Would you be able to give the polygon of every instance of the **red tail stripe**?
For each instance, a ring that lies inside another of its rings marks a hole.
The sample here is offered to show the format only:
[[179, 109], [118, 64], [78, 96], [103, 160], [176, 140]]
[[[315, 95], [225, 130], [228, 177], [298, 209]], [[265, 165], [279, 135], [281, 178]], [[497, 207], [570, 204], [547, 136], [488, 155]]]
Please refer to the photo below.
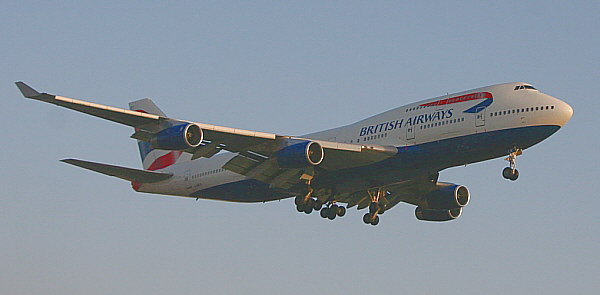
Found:
[[151, 164], [147, 170], [153, 171], [165, 168], [174, 164], [181, 155], [184, 152], [180, 151], [173, 151], [166, 154], [164, 155], [159, 157]]

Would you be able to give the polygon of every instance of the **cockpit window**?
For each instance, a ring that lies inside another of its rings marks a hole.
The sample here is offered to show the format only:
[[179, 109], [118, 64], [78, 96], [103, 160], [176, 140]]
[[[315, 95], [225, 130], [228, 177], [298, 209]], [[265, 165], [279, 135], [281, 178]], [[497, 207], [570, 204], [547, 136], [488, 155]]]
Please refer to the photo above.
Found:
[[514, 90], [528, 89], [537, 90], [536, 88], [530, 85], [518, 85], [516, 86], [515, 86]]

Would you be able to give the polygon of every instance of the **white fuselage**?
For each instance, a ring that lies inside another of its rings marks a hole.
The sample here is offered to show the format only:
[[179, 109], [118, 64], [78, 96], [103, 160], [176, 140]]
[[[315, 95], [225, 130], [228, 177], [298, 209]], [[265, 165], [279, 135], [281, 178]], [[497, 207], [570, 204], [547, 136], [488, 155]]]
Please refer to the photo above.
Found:
[[[531, 126], [555, 126], [562, 127], [570, 118], [573, 112], [569, 105], [558, 99], [531, 88], [528, 83], [506, 83], [442, 96], [417, 102], [387, 111], [349, 125], [302, 136], [304, 138], [359, 144], [374, 144], [386, 146], [402, 147], [433, 143], [450, 138], [466, 137], [477, 134]], [[144, 184], [137, 190], [143, 192], [184, 196], [190, 196], [194, 193], [217, 186], [242, 181], [247, 177], [222, 169], [223, 165], [237, 154], [227, 152], [222, 152], [210, 158], [203, 158], [189, 161], [191, 155], [184, 153], [178, 163], [158, 171], [171, 173], [175, 176], [169, 180], [153, 184]], [[524, 89], [514, 89], [524, 85], [528, 86]]]

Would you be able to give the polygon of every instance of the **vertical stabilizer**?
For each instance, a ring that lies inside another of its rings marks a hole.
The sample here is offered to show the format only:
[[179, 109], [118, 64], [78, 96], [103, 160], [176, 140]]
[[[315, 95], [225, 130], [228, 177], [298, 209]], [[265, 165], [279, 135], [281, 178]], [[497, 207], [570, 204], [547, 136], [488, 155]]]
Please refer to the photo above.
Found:
[[[183, 158], [189, 158], [184, 155], [182, 151], [173, 151], [154, 149], [150, 143], [138, 140], [138, 145], [143, 166], [144, 169], [153, 171], [162, 169], [184, 160]], [[165, 113], [161, 111], [151, 99], [147, 98], [128, 103], [130, 110], [166, 117]]]

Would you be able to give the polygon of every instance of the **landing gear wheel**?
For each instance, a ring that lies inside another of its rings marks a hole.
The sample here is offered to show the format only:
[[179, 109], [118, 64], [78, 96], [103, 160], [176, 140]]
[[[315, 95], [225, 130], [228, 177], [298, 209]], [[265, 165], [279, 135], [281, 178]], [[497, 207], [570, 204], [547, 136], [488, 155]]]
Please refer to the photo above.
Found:
[[306, 214], [311, 214], [313, 211], [313, 207], [309, 206], [307, 206], [305, 205], [303, 212]]
[[337, 216], [342, 217], [346, 214], [346, 208], [341, 206], [339, 206], [336, 211]]
[[321, 208], [320, 215], [323, 218], [328, 218], [329, 212], [328, 212], [330, 209], [326, 207], [322, 209]]
[[363, 217], [363, 222], [366, 224], [371, 224], [371, 215], [370, 213], [366, 213]]
[[337, 215], [336, 213], [336, 209], [333, 208], [335, 207], [330, 207], [329, 209], [328, 207], [327, 214], [327, 218], [331, 220], [334, 220], [335, 219]]
[[300, 196], [296, 196], [294, 201], [296, 206], [300, 206], [304, 204], [304, 198]]
[[371, 225], [375, 226], [376, 225], [379, 223], [379, 216], [375, 216], [371, 222]]
[[322, 206], [323, 206], [323, 202], [319, 201], [320, 200], [315, 200], [313, 204], [313, 209], [317, 211], [321, 210]]
[[503, 170], [502, 174], [505, 179], [508, 179], [514, 181], [518, 179], [519, 175], [519, 173], [517, 169], [514, 169], [509, 167], [505, 167]]

